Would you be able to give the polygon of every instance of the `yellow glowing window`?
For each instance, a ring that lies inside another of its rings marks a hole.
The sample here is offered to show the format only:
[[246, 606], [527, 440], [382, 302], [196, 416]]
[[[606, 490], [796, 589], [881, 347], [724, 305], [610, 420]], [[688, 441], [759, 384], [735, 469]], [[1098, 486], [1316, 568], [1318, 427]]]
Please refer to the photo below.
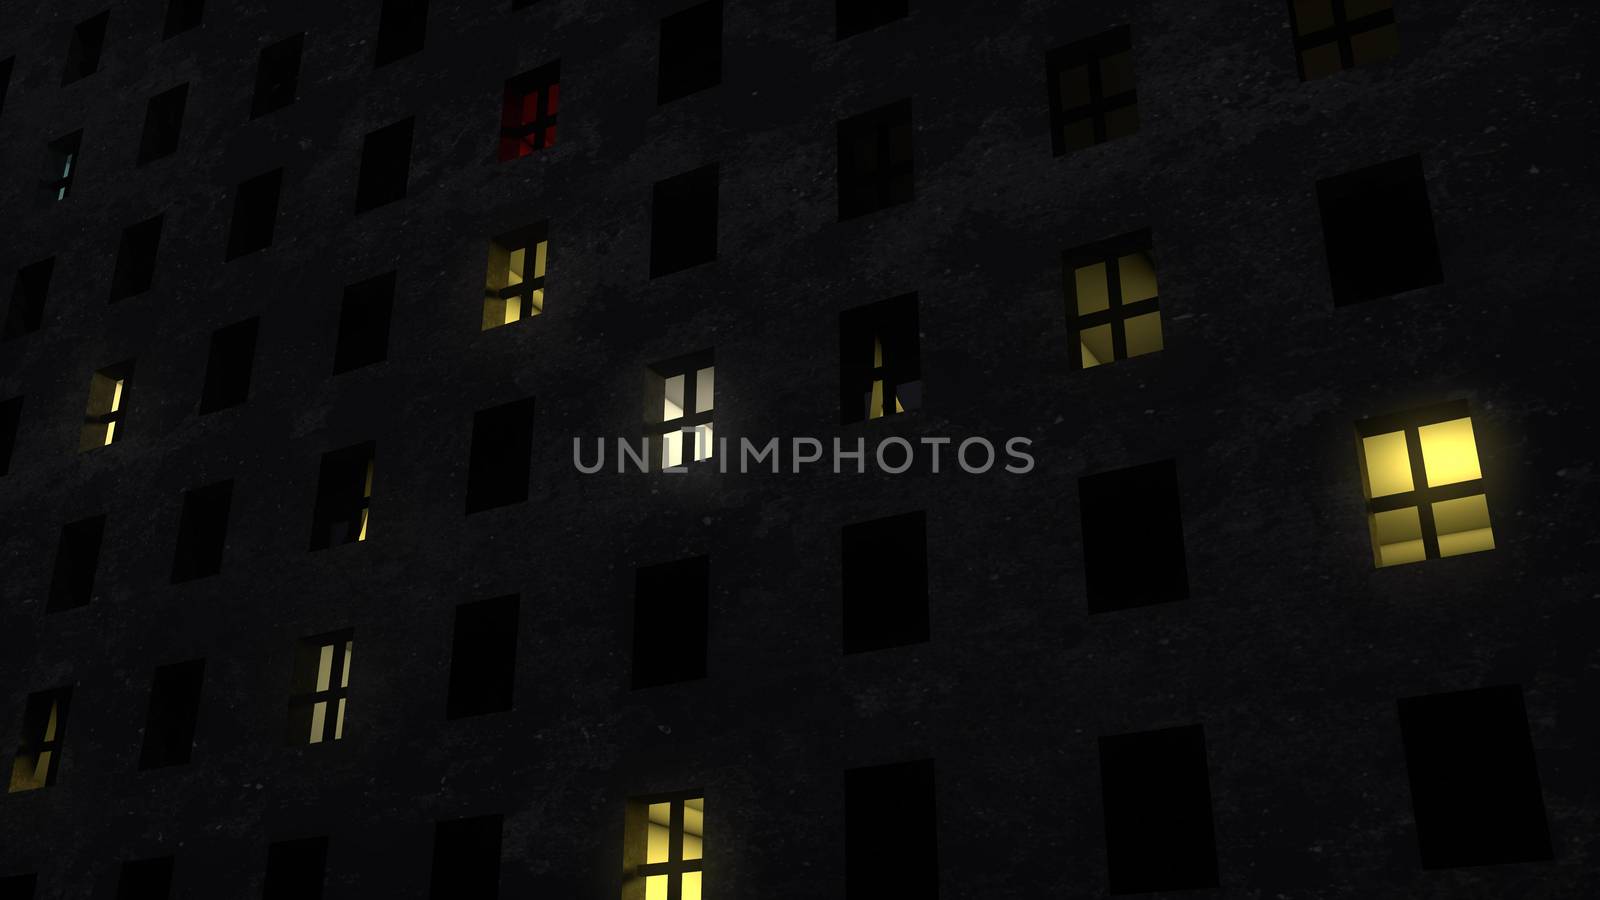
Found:
[[714, 408], [715, 373], [710, 350], [651, 366], [648, 373], [646, 421], [646, 439], [651, 448], [652, 465], [662, 469], [681, 466], [691, 461], [700, 461], [712, 458], [715, 436], [713, 420]]
[[1164, 341], [1155, 267], [1148, 230], [1068, 252], [1063, 256], [1069, 322], [1075, 334], [1074, 359], [1078, 367], [1087, 368], [1162, 350]]
[[8, 791], [17, 792], [39, 789], [54, 784], [60, 764], [61, 750], [71, 692], [70, 686], [31, 694], [25, 707], [22, 740], [14, 759]]
[[346, 632], [307, 639], [300, 643], [296, 657], [294, 680], [291, 699], [290, 742], [300, 744], [315, 744], [343, 739], [354, 638]]
[[1362, 471], [1376, 565], [1381, 567], [1494, 549], [1494, 542], [1472, 420], [1465, 402], [1455, 402], [1423, 410], [1366, 421], [1359, 426]]
[[840, 315], [841, 365], [841, 421], [845, 424], [900, 414], [921, 408], [923, 388], [921, 377], [918, 297], [914, 292], [845, 311]]
[[1291, 0], [1291, 16], [1301, 76], [1306, 82], [1356, 66], [1391, 58], [1398, 53], [1399, 46], [1397, 26], [1392, 0]]
[[132, 363], [123, 363], [97, 371], [92, 375], [85, 418], [80, 438], [80, 451], [109, 445], [126, 434], [118, 428], [123, 419], [128, 384], [132, 367]]
[[483, 330], [507, 325], [542, 313], [545, 299], [545, 281], [548, 253], [547, 228], [542, 224], [518, 229], [493, 239], [490, 244], [482, 324]]
[[625, 834], [623, 900], [701, 900], [705, 849], [705, 799], [696, 792], [638, 799], [630, 803]]

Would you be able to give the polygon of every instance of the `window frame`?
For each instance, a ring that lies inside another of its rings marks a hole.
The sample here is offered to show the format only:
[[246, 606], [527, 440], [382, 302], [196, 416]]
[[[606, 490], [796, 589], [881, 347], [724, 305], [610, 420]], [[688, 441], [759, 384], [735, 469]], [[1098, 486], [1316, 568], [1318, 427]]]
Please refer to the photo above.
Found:
[[[1049, 95], [1054, 156], [1059, 156], [1108, 142], [1116, 137], [1129, 136], [1138, 132], [1138, 98], [1136, 73], [1131, 79], [1133, 83], [1128, 89], [1108, 96], [1104, 92], [1104, 62], [1125, 51], [1129, 56], [1130, 73], [1135, 68], [1130, 26], [1125, 24], [1051, 50], [1047, 56], [1047, 84]], [[1089, 102], [1068, 108], [1063, 105], [1061, 79], [1062, 73], [1081, 65], [1086, 67], [1089, 81]], [[1108, 136], [1108, 117], [1112, 112], [1131, 106], [1135, 114], [1135, 128], [1126, 134]], [[1087, 146], [1068, 146], [1064, 133], [1067, 126], [1086, 119], [1092, 124], [1093, 141]]]
[[[686, 471], [690, 464], [712, 461], [715, 456], [715, 405], [714, 349], [706, 349], [647, 366], [644, 436], [647, 467], [654, 471]], [[668, 382], [677, 376], [684, 380], [682, 413], [674, 418], [666, 418], [666, 390]], [[712, 402], [704, 411], [696, 411], [700, 376], [702, 371], [710, 371]], [[666, 435], [680, 433], [676, 446], [678, 462], [669, 464], [665, 461], [672, 446]], [[699, 455], [699, 436], [702, 425], [710, 431], [704, 456]], [[692, 436], [694, 444], [687, 446], [683, 438]], [[692, 429], [692, 434], [683, 434], [682, 429]]]
[[[1134, 358], [1128, 355], [1126, 324], [1130, 319], [1153, 313], [1161, 314], [1159, 273], [1156, 269], [1151, 229], [1146, 228], [1062, 252], [1062, 275], [1068, 325], [1074, 338], [1069, 345], [1069, 358], [1074, 370], [1093, 368]], [[1146, 255], [1156, 276], [1156, 295], [1124, 304], [1119, 259], [1140, 253]], [[1076, 271], [1098, 264], [1105, 265], [1107, 308], [1084, 314], [1078, 308]], [[1112, 341], [1112, 357], [1089, 366], [1084, 365], [1083, 332], [1102, 325], [1110, 325]], [[1136, 355], [1145, 356], [1165, 349], [1165, 327], [1158, 330], [1162, 346]], [[1158, 317], [1158, 326], [1164, 326], [1164, 317]]]
[[[300, 639], [296, 646], [289, 704], [288, 742], [292, 745], [309, 745], [335, 743], [342, 740], [349, 688], [354, 629], [345, 629]], [[322, 681], [322, 660], [325, 650], [331, 653], [328, 672], [328, 687], [318, 688]], [[324, 707], [319, 735], [316, 714], [318, 705]], [[337, 668], [338, 678], [333, 677]]]
[[[71, 705], [73, 685], [65, 685], [32, 693], [28, 696], [24, 711], [22, 734], [13, 762], [7, 793], [19, 793], [54, 786], [58, 777], [66, 729]], [[18, 766], [23, 765], [25, 760], [31, 760], [33, 774], [19, 787]], [[45, 774], [42, 780], [37, 776], [41, 758], [49, 754], [44, 764]]]
[[[511, 325], [544, 314], [545, 286], [549, 262], [549, 231], [547, 222], [538, 222], [507, 231], [490, 239], [481, 332]], [[517, 283], [509, 280], [514, 272], [512, 262], [518, 252], [523, 254], [522, 272]], [[516, 319], [506, 319], [512, 301], [516, 301]]]
[[[560, 61], [556, 60], [512, 77], [505, 82], [502, 98], [500, 133], [497, 156], [499, 162], [507, 162], [526, 157], [556, 144], [560, 101]], [[534, 97], [534, 111], [530, 116], [525, 109], [529, 97]]]
[[[84, 452], [112, 445], [123, 439], [117, 436], [117, 426], [125, 421], [125, 415], [130, 393], [134, 363], [130, 360], [110, 365], [94, 371], [91, 375], [89, 397], [84, 416], [84, 423], [80, 434], [79, 451]], [[109, 402], [109, 408], [98, 412], [95, 403], [97, 388], [102, 380], [111, 382]]]
[[[1441, 552], [1433, 508], [1436, 503], [1482, 496], [1487, 513], [1488, 494], [1469, 400], [1457, 399], [1409, 410], [1367, 418], [1356, 423], [1357, 447], [1366, 512], [1376, 569], [1446, 558]], [[1426, 427], [1465, 419], [1472, 428], [1474, 462], [1479, 469], [1478, 477], [1429, 487], [1420, 430]], [[1373, 497], [1365, 440], [1398, 433], [1404, 435], [1412, 489]], [[1376, 517], [1379, 513], [1408, 509], [1416, 509], [1424, 552], [1423, 559], [1404, 559], [1384, 563], [1378, 539]], [[1490, 546], [1448, 555], [1459, 556], [1494, 549], [1492, 514], [1489, 518]]]
[[1290, 27], [1296, 54], [1297, 70], [1302, 81], [1315, 80], [1338, 73], [1331, 72], [1311, 77], [1306, 76], [1305, 56], [1308, 51], [1336, 43], [1341, 64], [1337, 71], [1346, 71], [1356, 67], [1353, 38], [1379, 30], [1385, 27], [1399, 27], [1392, 2], [1387, 8], [1360, 16], [1353, 20], [1348, 18], [1346, 0], [1322, 0], [1329, 5], [1333, 25], [1302, 34], [1295, 0], [1287, 0]]
[[[624, 900], [644, 900], [648, 878], [660, 876], [668, 877], [667, 900], [683, 900], [683, 877], [694, 872], [702, 876], [701, 890], [704, 890], [705, 853], [704, 842], [705, 790], [693, 789], [636, 796], [629, 799], [624, 850]], [[668, 861], [653, 863], [648, 862], [649, 829], [649, 810], [652, 805], [669, 804]], [[686, 802], [699, 800], [702, 820], [700, 856], [695, 859], [683, 859], [683, 845], [686, 832], [684, 810]]]
[[45, 195], [51, 202], [62, 202], [73, 194], [72, 188], [81, 160], [83, 130], [79, 129], [48, 142], [47, 147], [50, 154], [49, 166], [43, 184]]
[[[840, 120], [837, 125], [837, 190], [840, 221], [846, 221], [912, 202], [916, 197], [916, 168], [915, 111], [912, 97], [907, 96]], [[896, 133], [904, 127], [907, 151], [903, 160], [895, 160]], [[856, 149], [871, 144], [870, 164], [862, 165], [856, 154]], [[897, 189], [901, 179], [905, 181], [905, 197], [897, 197]], [[863, 202], [870, 195], [870, 202]]]
[[[919, 299], [915, 291], [841, 311], [840, 315], [841, 423], [846, 425], [892, 417], [917, 411], [922, 407], [923, 377], [921, 361]], [[915, 385], [915, 397], [901, 398], [902, 391]], [[872, 337], [870, 347], [860, 338]], [[890, 398], [894, 401], [894, 408], [885, 407]]]

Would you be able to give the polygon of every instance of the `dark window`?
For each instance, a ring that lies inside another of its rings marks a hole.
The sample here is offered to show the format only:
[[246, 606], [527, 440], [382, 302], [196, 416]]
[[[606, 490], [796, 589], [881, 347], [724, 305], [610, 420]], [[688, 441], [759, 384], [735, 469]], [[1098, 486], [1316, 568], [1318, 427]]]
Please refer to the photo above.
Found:
[[174, 866], [174, 856], [163, 857], [124, 862], [121, 867], [116, 900], [168, 900], [171, 894]]
[[851, 900], [874, 900], [891, 897], [936, 899], [938, 892], [937, 831], [934, 761], [922, 760], [846, 770], [845, 780], [846, 899]]
[[171, 579], [174, 584], [217, 574], [220, 570], [225, 545], [233, 483], [230, 479], [185, 492], [182, 505]]
[[188, 90], [188, 84], [182, 84], [156, 95], [149, 100], [137, 162], [139, 166], [173, 154], [178, 147]]
[[114, 302], [143, 293], [152, 287], [155, 273], [156, 261], [164, 219], [164, 215], [157, 215], [123, 229], [121, 236], [112, 279], [110, 301]]
[[54, 612], [81, 607], [91, 602], [104, 531], [105, 515], [98, 515], [67, 524], [61, 529], [46, 612]]
[[528, 496], [533, 427], [534, 402], [530, 397], [476, 412], [473, 422], [465, 509], [468, 514], [525, 501]]
[[505, 83], [498, 157], [500, 161], [517, 159], [554, 144], [557, 137], [557, 119], [560, 101], [560, 69], [557, 61], [511, 78]]
[[1391, 0], [1290, 0], [1290, 13], [1301, 80], [1313, 80], [1359, 65], [1386, 60], [1397, 55], [1399, 47], [1397, 26]]
[[0, 477], [9, 473], [14, 453], [20, 422], [23, 403], [23, 398], [19, 396], [0, 401]]
[[60, 202], [70, 195], [79, 165], [83, 131], [79, 130], [50, 142], [47, 146], [46, 170], [43, 185], [46, 202]]
[[1063, 253], [1063, 275], [1069, 326], [1077, 337], [1068, 352], [1075, 368], [1087, 368], [1158, 351], [1164, 347], [1156, 274], [1149, 231], [1145, 230]]
[[547, 227], [541, 223], [503, 234], [490, 241], [482, 329], [486, 330], [542, 314], [545, 298], [545, 283], [548, 249]]
[[376, 49], [375, 66], [382, 66], [421, 51], [425, 42], [428, 7], [427, 0], [383, 0]]
[[324, 893], [325, 871], [328, 846], [328, 837], [321, 836], [274, 842], [269, 845], [262, 900], [322, 900]]
[[708, 641], [709, 557], [701, 556], [637, 569], [633, 613], [633, 652], [632, 685], [635, 689], [705, 678]]
[[710, 165], [657, 182], [653, 188], [650, 277], [655, 278], [714, 260], [717, 254], [718, 188], [719, 174], [717, 164]]
[[1212, 888], [1219, 886], [1206, 748], [1202, 725], [1192, 725], [1152, 731], [1101, 737], [1099, 744], [1110, 893], [1117, 894]]
[[836, 0], [837, 38], [842, 39], [884, 25], [907, 16], [909, 4], [908, 0]]
[[6, 96], [8, 92], [9, 84], [14, 67], [15, 59], [13, 56], [0, 61], [0, 112], [3, 112]]
[[1554, 856], [1521, 685], [1502, 686], [1400, 699], [1398, 705], [1422, 865], [1429, 869], [1549, 860]]
[[304, 37], [303, 33], [290, 36], [264, 48], [259, 56], [251, 108], [251, 119], [257, 118], [292, 104], [296, 98], [299, 71], [301, 66]]
[[209, 354], [198, 414], [203, 415], [244, 403], [249, 393], [259, 322], [256, 317], [216, 330], [211, 337]]
[[925, 512], [918, 511], [844, 526], [842, 533], [843, 652], [854, 653], [924, 642], [929, 639], [926, 531]]
[[55, 784], [59, 770], [72, 689], [68, 686], [37, 692], [29, 695], [26, 702], [20, 744], [14, 759], [8, 789], [12, 793], [42, 788]]
[[630, 798], [625, 810], [623, 871], [624, 900], [675, 900], [702, 896], [705, 856], [705, 798], [700, 790]]
[[314, 513], [314, 523], [310, 549], [314, 551], [341, 544], [366, 540], [373, 474], [375, 443], [369, 441], [324, 454], [321, 461]]
[[333, 368], [335, 375], [386, 360], [392, 308], [396, 284], [396, 272], [388, 272], [346, 287], [341, 307]]
[[498, 814], [436, 822], [429, 893], [430, 900], [454, 900], [471, 897], [475, 900], [496, 900], [499, 896], [503, 816]]
[[512, 10], [527, 8], [532, 6], [540, 0], [512, 0]]
[[104, 45], [110, 11], [105, 11], [79, 23], [74, 27], [68, 50], [62, 84], [66, 85], [94, 73], [98, 69]]
[[0, 877], [0, 900], [34, 900], [37, 883], [37, 874], [29, 873]]
[[1189, 594], [1175, 460], [1165, 460], [1082, 477], [1079, 482], [1086, 587], [1090, 613], [1099, 613], [1185, 599]]
[[446, 713], [448, 720], [510, 710], [513, 704], [518, 635], [519, 597], [515, 594], [462, 604], [456, 607]]
[[347, 630], [303, 639], [297, 644], [291, 687], [288, 739], [290, 744], [312, 744], [342, 740], [345, 724], [353, 645], [353, 632]]
[[1335, 306], [1357, 303], [1442, 282], [1443, 278], [1436, 235], [1420, 156], [1410, 156], [1318, 181], [1317, 190]]
[[84, 424], [80, 434], [80, 452], [110, 445], [126, 437], [126, 410], [131, 390], [132, 361], [124, 361], [92, 373]]
[[660, 54], [658, 80], [658, 103], [662, 104], [719, 84], [721, 80], [722, 52], [722, 0], [708, 0], [662, 19], [660, 25]]
[[1136, 133], [1139, 125], [1130, 29], [1124, 26], [1054, 50], [1048, 55], [1047, 68], [1054, 154], [1059, 155]]
[[840, 385], [841, 421], [845, 424], [897, 414], [920, 408], [922, 397], [917, 300], [917, 294], [909, 294], [844, 311], [840, 317]]
[[667, 469], [709, 459], [713, 456], [715, 447], [713, 423], [715, 379], [713, 351], [707, 350], [648, 366], [646, 372], [645, 451], [648, 464], [653, 469]]
[[361, 212], [403, 199], [406, 195], [413, 136], [414, 118], [407, 118], [370, 133], [365, 137], [361, 156], [356, 205], [356, 211]]
[[283, 171], [281, 167], [240, 182], [235, 191], [234, 205], [225, 258], [231, 260], [265, 248], [272, 245], [275, 221], [277, 217]]
[[163, 30], [163, 39], [168, 39], [199, 26], [202, 20], [204, 9], [204, 0], [169, 0]]
[[44, 310], [54, 266], [54, 258], [52, 257], [27, 265], [17, 271], [10, 304], [8, 308], [4, 326], [3, 340], [10, 340], [36, 331], [42, 326]]
[[139, 765], [142, 770], [189, 763], [192, 755], [204, 675], [205, 660], [197, 659], [162, 666], [156, 669], [153, 677], [142, 750]]
[[912, 103], [908, 98], [841, 121], [838, 125], [838, 188], [839, 217], [841, 221], [911, 201], [914, 193], [914, 168], [912, 146]]

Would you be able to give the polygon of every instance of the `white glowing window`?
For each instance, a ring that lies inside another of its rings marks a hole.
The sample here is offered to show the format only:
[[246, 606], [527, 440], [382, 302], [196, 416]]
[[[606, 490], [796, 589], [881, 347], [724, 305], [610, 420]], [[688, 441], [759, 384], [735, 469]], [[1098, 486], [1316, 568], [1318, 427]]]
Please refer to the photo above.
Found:
[[649, 372], [646, 417], [646, 435], [652, 466], [662, 469], [681, 466], [689, 462], [712, 458], [715, 437], [713, 424], [715, 375], [710, 352], [706, 352], [651, 366]]
[[348, 632], [308, 639], [301, 642], [297, 653], [293, 692], [291, 699], [290, 743], [315, 744], [343, 739], [354, 639]]
[[705, 851], [705, 801], [697, 792], [634, 800], [630, 805], [624, 856], [624, 900], [701, 900]]
[[1376, 565], [1380, 567], [1489, 550], [1495, 546], [1473, 425], [1464, 401], [1364, 422], [1359, 426], [1363, 480]]

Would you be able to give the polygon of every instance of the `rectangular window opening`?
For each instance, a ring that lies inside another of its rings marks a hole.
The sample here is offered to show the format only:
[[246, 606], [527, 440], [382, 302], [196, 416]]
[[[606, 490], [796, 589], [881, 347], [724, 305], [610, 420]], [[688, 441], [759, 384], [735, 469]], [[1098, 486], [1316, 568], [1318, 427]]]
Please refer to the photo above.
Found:
[[54, 256], [22, 267], [16, 274], [11, 298], [3, 328], [3, 340], [11, 340], [39, 330], [43, 324], [44, 313], [55, 262]]
[[511, 710], [514, 696], [520, 598], [516, 594], [465, 603], [457, 607], [455, 615], [446, 717], [450, 720]]
[[116, 900], [168, 900], [171, 894], [175, 863], [174, 856], [126, 861], [121, 865]]
[[909, 0], [836, 0], [837, 38], [841, 40], [859, 33], [874, 29], [906, 17], [909, 12]]
[[79, 163], [83, 132], [79, 130], [56, 139], [47, 144], [46, 170], [43, 185], [45, 202], [61, 202], [71, 194]]
[[78, 608], [89, 604], [93, 597], [93, 589], [101, 550], [106, 516], [102, 514], [66, 524], [61, 530], [46, 609], [50, 613]]
[[845, 774], [846, 899], [850, 900], [891, 897], [937, 898], [938, 892], [937, 833], [935, 767], [930, 759], [850, 769]]
[[70, 84], [97, 71], [103, 51], [109, 17], [109, 9], [77, 24], [73, 30], [68, 50], [62, 84]]
[[648, 366], [646, 372], [645, 447], [650, 467], [657, 469], [675, 468], [712, 458], [715, 442], [713, 419], [715, 379], [712, 350], [704, 351]]
[[466, 512], [470, 514], [526, 501], [528, 497], [533, 436], [534, 400], [525, 398], [477, 412], [474, 416], [468, 472]]
[[158, 215], [124, 228], [119, 244], [112, 280], [110, 302], [115, 302], [144, 293], [153, 287], [156, 268], [156, 260], [165, 215]]
[[224, 552], [233, 487], [233, 482], [229, 479], [185, 492], [182, 504], [171, 581], [176, 584], [219, 574]]
[[133, 361], [125, 361], [92, 373], [84, 423], [80, 438], [80, 452], [110, 445], [126, 436], [125, 413], [131, 386]]
[[844, 311], [840, 316], [840, 380], [841, 423], [847, 424], [905, 413], [921, 408], [922, 392], [917, 296], [913, 293]]
[[329, 841], [325, 835], [277, 841], [269, 845], [264, 880], [263, 900], [322, 900], [324, 893], [326, 863]]
[[429, 900], [456, 900], [463, 898], [493, 898], [499, 897], [503, 816], [494, 814], [436, 822], [429, 890]]
[[1441, 283], [1443, 275], [1427, 184], [1420, 156], [1413, 155], [1330, 177], [1316, 183], [1334, 306], [1343, 306], [1406, 292]]
[[239, 184], [236, 189], [225, 259], [229, 261], [266, 248], [272, 244], [279, 203], [283, 172], [281, 167], [253, 177]]
[[414, 126], [414, 118], [406, 118], [365, 135], [361, 156], [355, 212], [362, 212], [404, 199], [407, 192]]
[[145, 770], [189, 763], [192, 755], [204, 676], [205, 660], [198, 659], [161, 666], [154, 671], [139, 768]]
[[1186, 599], [1189, 591], [1176, 462], [1170, 459], [1084, 476], [1079, 480], [1080, 507], [1085, 578], [1089, 612], [1094, 614]]
[[652, 198], [650, 277], [656, 278], [715, 260], [717, 253], [719, 170], [716, 163], [657, 182], [654, 186]]
[[386, 361], [397, 274], [391, 271], [346, 287], [341, 306], [332, 373], [336, 375]]
[[368, 441], [324, 454], [320, 467], [314, 514], [314, 523], [311, 550], [315, 551], [338, 545], [366, 541], [368, 534], [375, 450], [375, 442]]
[[380, 67], [418, 53], [424, 48], [428, 7], [428, 0], [383, 0], [376, 46], [375, 67]]
[[35, 900], [37, 884], [37, 873], [24, 873], [5, 876], [0, 876], [0, 900]]
[[61, 761], [64, 738], [72, 692], [70, 685], [29, 694], [26, 701], [20, 745], [15, 755], [8, 790], [12, 793], [40, 789], [56, 783]]
[[1111, 893], [1120, 894], [1215, 888], [1219, 886], [1208, 763], [1203, 728], [1199, 724], [1158, 730], [1100, 737], [1099, 748], [1108, 873]]
[[838, 188], [839, 220], [844, 221], [910, 201], [914, 198], [913, 123], [911, 98], [907, 98], [838, 122]]
[[483, 311], [482, 330], [488, 330], [542, 314], [545, 302], [545, 281], [548, 258], [547, 226], [542, 223], [513, 230], [491, 239], [488, 252], [488, 270]]
[[185, 83], [156, 95], [149, 100], [137, 161], [141, 166], [177, 152], [189, 86]]
[[919, 511], [847, 525], [841, 531], [843, 649], [846, 654], [857, 653], [927, 642], [930, 635], [925, 511]]
[[1057, 156], [1137, 133], [1139, 120], [1130, 27], [1122, 26], [1106, 32], [1053, 50], [1047, 57], [1047, 75], [1052, 124], [1053, 151]]
[[660, 54], [658, 76], [658, 104], [663, 104], [720, 84], [722, 64], [722, 0], [708, 0], [663, 18], [660, 23]]
[[14, 68], [15, 57], [9, 57], [0, 61], [0, 113], [3, 113], [6, 97], [8, 93], [9, 85]]
[[1144, 230], [1064, 252], [1062, 259], [1068, 322], [1076, 337], [1070, 353], [1075, 368], [1084, 369], [1159, 351], [1165, 346], [1150, 231]]
[[508, 79], [504, 87], [498, 159], [503, 162], [523, 157], [555, 144], [557, 137], [557, 119], [560, 103], [560, 62], [556, 61]]
[[632, 687], [637, 689], [700, 679], [706, 677], [709, 599], [709, 558], [704, 556], [637, 568], [633, 610], [633, 642]]
[[623, 864], [624, 870], [622, 900], [701, 900], [704, 888], [703, 877], [705, 855], [705, 800], [703, 792], [697, 790], [632, 798], [626, 803]]
[[1314, 80], [1351, 68], [1392, 58], [1399, 52], [1398, 30], [1392, 0], [1289, 0], [1290, 16], [1300, 76], [1304, 82]]
[[1365, 496], [1376, 567], [1382, 567], [1491, 550], [1495, 545], [1475, 435], [1467, 401], [1456, 401], [1412, 411], [1367, 420], [1357, 424]]
[[0, 401], [0, 477], [9, 474], [14, 456], [17, 437], [20, 426], [23, 403], [23, 397], [19, 396]]
[[165, 17], [163, 31], [163, 39], [169, 39], [199, 26], [202, 22], [204, 10], [204, 0], [169, 0]]
[[289, 744], [315, 744], [341, 740], [345, 729], [347, 701], [353, 648], [353, 631], [347, 630], [304, 639], [297, 644], [290, 703]]
[[259, 55], [250, 118], [255, 119], [290, 105], [295, 101], [303, 51], [304, 33], [288, 36], [262, 49]]
[[217, 330], [212, 334], [198, 414], [203, 415], [242, 404], [248, 399], [259, 326], [259, 318], [252, 318]]

